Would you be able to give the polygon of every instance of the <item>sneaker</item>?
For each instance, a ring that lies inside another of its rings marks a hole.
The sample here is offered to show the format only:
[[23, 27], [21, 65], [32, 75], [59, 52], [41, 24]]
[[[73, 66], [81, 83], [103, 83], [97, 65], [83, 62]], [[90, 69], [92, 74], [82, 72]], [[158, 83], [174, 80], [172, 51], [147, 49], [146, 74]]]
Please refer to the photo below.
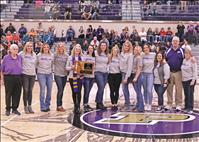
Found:
[[175, 110], [177, 112], [181, 112], [181, 107], [177, 106]]
[[8, 110], [6, 110], [5, 115], [8, 116], [10, 115], [10, 111]]
[[170, 106], [166, 106], [164, 109], [165, 112], [171, 112], [171, 107]]
[[12, 113], [17, 115], [21, 115], [21, 113], [17, 110], [13, 110]]
[[62, 106], [61, 107], [57, 107], [57, 111], [64, 112], [66, 111]]
[[28, 114], [30, 113], [27, 106], [24, 107], [24, 111], [27, 115]]
[[45, 109], [43, 110], [40, 111], [42, 112], [49, 112]]
[[186, 113], [193, 114], [193, 112], [194, 111], [190, 110]]
[[34, 111], [33, 111], [31, 106], [28, 106], [28, 109], [29, 113], [34, 113]]

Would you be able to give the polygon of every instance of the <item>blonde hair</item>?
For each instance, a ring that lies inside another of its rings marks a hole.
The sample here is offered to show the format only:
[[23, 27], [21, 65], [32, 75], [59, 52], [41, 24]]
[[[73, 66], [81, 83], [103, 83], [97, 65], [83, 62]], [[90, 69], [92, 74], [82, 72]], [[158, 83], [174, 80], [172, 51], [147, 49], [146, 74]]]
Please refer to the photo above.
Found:
[[[28, 45], [30, 45], [31, 43], [32, 47], [33, 47], [33, 43], [34, 42], [26, 42], [26, 43], [23, 49], [23, 53], [27, 54], [25, 53], [27, 53], [27, 49]], [[31, 54], [33, 54], [33, 48], [32, 48]]]
[[56, 51], [56, 55], [59, 55], [60, 53], [58, 49], [58, 47], [62, 47], [64, 51], [64, 55], [66, 53], [66, 49], [65, 44], [64, 42], [60, 42], [57, 44]]
[[116, 55], [117, 57], [120, 52], [118, 45], [114, 45], [116, 46], [112, 47], [109, 60], [111, 61], [113, 56], [113, 50], [117, 49], [115, 50], [117, 50], [117, 55]]
[[50, 48], [49, 44], [45, 43], [44, 43], [41, 48], [41, 54], [45, 53], [44, 52], [44, 50], [43, 50], [45, 46], [48, 46], [49, 50], [48, 49], [48, 54], [51, 54], [50, 49]]
[[124, 47], [127, 45], [129, 48], [128, 53], [132, 53], [133, 48], [132, 43], [128, 40], [126, 40], [123, 44], [122, 48], [122, 52], [124, 52]]
[[134, 50], [136, 49], [137, 50], [139, 55], [141, 54], [142, 50], [141, 46], [138, 45], [134, 47], [133, 53], [134, 55]]
[[184, 53], [188, 53], [192, 58], [193, 56], [191, 50], [189, 48], [185, 48], [184, 51]]
[[80, 44], [76, 44], [73, 48], [71, 52], [71, 55], [74, 56], [75, 56], [75, 53], [76, 49], [80, 49], [81, 51], [80, 52], [80, 56], [82, 56], [83, 55], [81, 45]]

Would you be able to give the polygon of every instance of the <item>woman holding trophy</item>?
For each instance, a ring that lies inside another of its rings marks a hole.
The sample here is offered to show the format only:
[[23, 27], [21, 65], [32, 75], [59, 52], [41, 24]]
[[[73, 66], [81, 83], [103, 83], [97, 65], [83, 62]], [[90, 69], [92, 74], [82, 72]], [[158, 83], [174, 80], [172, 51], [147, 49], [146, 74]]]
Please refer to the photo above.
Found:
[[76, 44], [73, 48], [71, 53], [71, 57], [70, 55], [67, 61], [66, 68], [69, 72], [69, 81], [72, 92], [72, 96], [74, 105], [74, 113], [78, 114], [79, 112], [80, 114], [80, 107], [81, 97], [81, 93], [83, 78], [83, 73], [81, 72], [81, 68], [80, 63], [82, 60], [82, 51], [81, 46], [80, 44]]
[[89, 45], [88, 48], [87, 53], [84, 57], [85, 64], [84, 65], [84, 70], [85, 68], [84, 73], [84, 95], [83, 100], [84, 112], [87, 112], [93, 110], [88, 104], [89, 100], [89, 95], [92, 87], [94, 83], [94, 72], [95, 60], [94, 47], [91, 45]]

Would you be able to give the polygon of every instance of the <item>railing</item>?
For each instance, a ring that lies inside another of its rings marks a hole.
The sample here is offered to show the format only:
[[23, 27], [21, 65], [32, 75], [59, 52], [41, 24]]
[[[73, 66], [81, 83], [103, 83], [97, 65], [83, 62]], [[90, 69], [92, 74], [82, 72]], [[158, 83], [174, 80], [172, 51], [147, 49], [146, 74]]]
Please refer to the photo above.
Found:
[[185, 7], [181, 7], [181, 5], [141, 5], [142, 13], [142, 17], [143, 19], [149, 17], [156, 17], [158, 20], [158, 17], [169, 18], [175, 17], [178, 18], [182, 17], [193, 18], [193, 20], [199, 20], [199, 6], [198, 4], [196, 5], [188, 5]]

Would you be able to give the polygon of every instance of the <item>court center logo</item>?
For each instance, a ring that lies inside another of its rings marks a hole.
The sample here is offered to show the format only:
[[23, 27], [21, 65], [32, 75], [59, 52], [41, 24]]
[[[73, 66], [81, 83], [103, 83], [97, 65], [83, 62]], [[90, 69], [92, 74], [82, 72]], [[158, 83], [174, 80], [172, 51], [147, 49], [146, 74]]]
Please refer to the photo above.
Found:
[[101, 133], [104, 133], [113, 135], [117, 135], [121, 136], [121, 133], [123, 136], [136, 137], [134, 136], [141, 137], [149, 137], [149, 136], [169, 138], [178, 137], [190, 137], [199, 136], [199, 114], [197, 113], [190, 114], [162, 113], [144, 113], [122, 112], [114, 112], [110, 110], [104, 111], [103, 111], [98, 110], [86, 113], [81, 116], [81, 122], [91, 129]]

